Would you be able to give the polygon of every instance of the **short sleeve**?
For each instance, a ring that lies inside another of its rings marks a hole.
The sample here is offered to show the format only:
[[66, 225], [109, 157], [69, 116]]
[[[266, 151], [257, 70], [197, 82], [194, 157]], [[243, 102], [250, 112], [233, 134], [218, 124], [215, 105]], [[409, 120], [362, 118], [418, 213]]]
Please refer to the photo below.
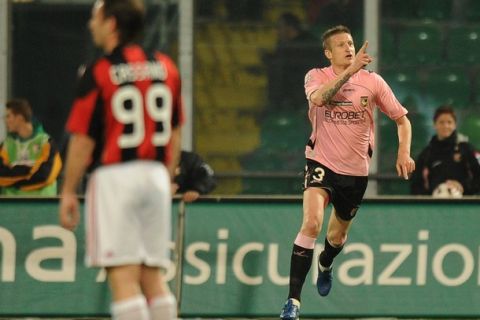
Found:
[[312, 70], [308, 71], [305, 77], [304, 83], [306, 98], [307, 100], [311, 100], [310, 99], [311, 94], [322, 87], [326, 81], [326, 78], [322, 76], [322, 72], [318, 69], [310, 69]]
[[71, 109], [66, 125], [66, 130], [70, 133], [79, 133], [91, 135], [92, 116], [96, 108], [99, 96], [99, 89], [98, 89], [94, 78], [93, 67], [88, 67], [79, 80], [76, 96]]
[[407, 109], [402, 106], [395, 96], [392, 90], [389, 86], [381, 76], [375, 73], [372, 74], [376, 77], [376, 92], [375, 96], [377, 105], [383, 113], [385, 113], [390, 119], [395, 120], [400, 118], [408, 113]]

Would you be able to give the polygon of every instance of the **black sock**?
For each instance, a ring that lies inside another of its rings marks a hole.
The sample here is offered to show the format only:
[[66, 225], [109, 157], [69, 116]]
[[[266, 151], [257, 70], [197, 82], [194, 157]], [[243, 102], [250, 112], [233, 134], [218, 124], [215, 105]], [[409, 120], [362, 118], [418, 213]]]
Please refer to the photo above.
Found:
[[343, 245], [339, 247], [333, 247], [325, 237], [325, 246], [319, 257], [319, 261], [322, 266], [326, 268], [328, 268], [332, 265], [333, 261], [334, 258], [342, 251], [343, 247]]
[[301, 291], [307, 275], [311, 266], [313, 257], [313, 249], [307, 249], [295, 244], [294, 243], [291, 258], [290, 272], [289, 293], [288, 298], [292, 298], [296, 299], [300, 302]]

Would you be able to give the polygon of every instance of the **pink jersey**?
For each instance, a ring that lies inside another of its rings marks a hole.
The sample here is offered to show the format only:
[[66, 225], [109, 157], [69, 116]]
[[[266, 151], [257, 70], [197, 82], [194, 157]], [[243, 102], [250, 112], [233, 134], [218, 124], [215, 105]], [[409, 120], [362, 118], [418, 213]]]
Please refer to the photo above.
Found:
[[312, 133], [310, 137], [310, 142], [305, 151], [306, 158], [314, 160], [326, 166], [333, 171], [339, 174], [355, 176], [367, 176], [372, 151], [374, 147], [374, 110], [376, 106], [391, 119], [395, 120], [407, 114], [407, 110], [400, 104], [387, 84], [379, 75], [362, 69], [349, 78], [327, 105], [319, 106], [311, 102], [309, 98], [312, 93], [320, 88], [329, 81], [337, 77], [332, 67], [311, 69], [305, 77], [305, 90], [309, 105], [309, 116], [312, 126]]

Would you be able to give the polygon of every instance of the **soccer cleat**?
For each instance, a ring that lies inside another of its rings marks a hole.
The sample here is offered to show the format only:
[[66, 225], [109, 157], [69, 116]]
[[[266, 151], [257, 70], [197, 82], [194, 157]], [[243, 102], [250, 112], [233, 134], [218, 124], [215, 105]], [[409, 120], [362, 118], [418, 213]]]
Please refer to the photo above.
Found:
[[289, 298], [286, 302], [284, 306], [280, 315], [280, 319], [285, 320], [297, 320], [299, 319], [299, 315], [300, 303], [297, 299]]
[[[317, 286], [317, 290], [320, 296], [327, 296], [329, 293], [331, 289], [332, 285], [332, 269], [321, 271], [319, 266], [318, 270], [318, 274], [316, 286]], [[319, 265], [320, 267], [320, 262]]]

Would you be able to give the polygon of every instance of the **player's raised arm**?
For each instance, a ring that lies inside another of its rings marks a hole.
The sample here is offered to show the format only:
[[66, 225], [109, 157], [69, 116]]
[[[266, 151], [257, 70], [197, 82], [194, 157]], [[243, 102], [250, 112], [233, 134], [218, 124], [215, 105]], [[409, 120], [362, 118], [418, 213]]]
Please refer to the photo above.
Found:
[[309, 100], [318, 106], [324, 106], [339, 90], [348, 80], [351, 76], [367, 65], [372, 62], [372, 58], [366, 51], [368, 45], [368, 41], [365, 41], [363, 45], [354, 57], [355, 50], [351, 36], [345, 33], [345, 34], [334, 35], [330, 37], [325, 52], [326, 57], [330, 60], [335, 73], [339, 75], [334, 79], [326, 83], [320, 88], [312, 93]]

